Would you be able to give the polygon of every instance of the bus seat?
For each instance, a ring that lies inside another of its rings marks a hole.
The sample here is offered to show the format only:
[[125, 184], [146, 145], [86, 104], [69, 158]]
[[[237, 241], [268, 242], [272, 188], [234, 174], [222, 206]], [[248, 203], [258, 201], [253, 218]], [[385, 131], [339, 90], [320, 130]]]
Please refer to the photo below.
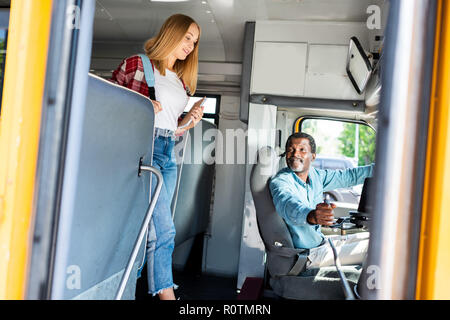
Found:
[[[138, 176], [139, 163], [141, 158], [143, 164], [150, 165], [153, 151], [154, 111], [149, 99], [135, 92], [102, 79], [93, 75], [89, 75], [86, 103], [82, 132], [79, 167], [70, 169], [78, 171], [78, 177], [74, 190], [76, 195], [73, 210], [73, 216], [68, 243], [64, 243], [67, 247], [67, 268], [75, 266], [80, 272], [81, 280], [78, 286], [67, 286], [64, 290], [64, 299], [114, 299], [122, 276], [145, 216], [149, 204], [150, 174], [145, 172]], [[142, 262], [145, 245], [144, 240], [125, 289], [122, 299], [134, 299], [137, 270]]]
[[[207, 231], [209, 221], [211, 196], [214, 173], [214, 161], [208, 157], [208, 152], [215, 143], [207, 140], [203, 140], [205, 132], [209, 130], [217, 130], [216, 125], [202, 119], [198, 126], [189, 130], [189, 135], [185, 135], [184, 138], [188, 138], [183, 151], [183, 156], [184, 160], [182, 164], [179, 168], [179, 185], [176, 191], [176, 201], [174, 204], [174, 222], [176, 230], [175, 247], [196, 236]], [[198, 147], [201, 142], [201, 149]]]
[[[273, 203], [268, 184], [277, 171], [279, 158], [271, 147], [263, 147], [258, 152], [257, 162], [252, 169], [250, 179], [250, 186], [255, 206], [259, 233], [264, 243], [267, 255], [266, 264], [269, 283], [274, 293], [278, 296], [288, 299], [345, 299], [340, 279], [335, 267], [328, 267], [309, 270], [292, 274], [299, 256], [305, 260], [306, 254], [294, 248], [292, 238], [285, 222], [277, 212]], [[354, 266], [344, 266], [343, 271], [350, 283], [357, 284], [360, 271]]]

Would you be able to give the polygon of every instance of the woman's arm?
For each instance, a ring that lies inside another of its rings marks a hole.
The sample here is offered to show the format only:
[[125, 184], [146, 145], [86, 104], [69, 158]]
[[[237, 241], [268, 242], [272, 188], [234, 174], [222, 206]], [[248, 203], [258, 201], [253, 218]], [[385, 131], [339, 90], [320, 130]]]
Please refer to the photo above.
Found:
[[[141, 59], [137, 56], [134, 56], [123, 60], [116, 70], [113, 71], [110, 81], [120, 85], [137, 92], [147, 97], [149, 96], [148, 86], [144, 79], [140, 79], [135, 76], [138, 70], [143, 73], [143, 67]], [[151, 100], [154, 110], [155, 114], [161, 111], [163, 109], [159, 101]]]
[[202, 106], [201, 105], [206, 98], [205, 96], [204, 98], [196, 102], [190, 110], [183, 119], [179, 122], [178, 127], [175, 133], [176, 136], [184, 134], [185, 131], [187, 131], [195, 126], [202, 119], [204, 107]]

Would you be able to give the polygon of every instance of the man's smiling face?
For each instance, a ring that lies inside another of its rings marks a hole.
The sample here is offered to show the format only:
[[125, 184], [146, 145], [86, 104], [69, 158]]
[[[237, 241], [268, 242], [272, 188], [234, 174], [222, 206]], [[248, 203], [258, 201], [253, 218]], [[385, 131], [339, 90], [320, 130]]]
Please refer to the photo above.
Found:
[[311, 152], [311, 147], [308, 138], [292, 138], [290, 145], [286, 150], [286, 162], [288, 166], [292, 170], [297, 173], [305, 173], [309, 171], [311, 163], [315, 159], [316, 155]]

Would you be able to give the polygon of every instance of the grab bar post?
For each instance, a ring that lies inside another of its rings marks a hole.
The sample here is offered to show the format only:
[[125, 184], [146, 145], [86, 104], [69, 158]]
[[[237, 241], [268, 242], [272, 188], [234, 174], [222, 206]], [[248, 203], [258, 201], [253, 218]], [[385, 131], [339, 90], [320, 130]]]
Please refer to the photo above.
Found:
[[350, 287], [348, 282], [344, 274], [341, 269], [341, 264], [338, 255], [337, 251], [331, 239], [332, 238], [328, 238], [328, 241], [331, 247], [333, 252], [335, 265], [340, 278], [342, 283], [346, 300], [355, 300], [355, 298]]
[[157, 184], [154, 195], [148, 207], [143, 224], [142, 225], [139, 234], [137, 238], [126, 268], [122, 277], [118, 290], [116, 294], [115, 300], [120, 300], [123, 294], [134, 264], [141, 244], [146, 232], [153, 213], [154, 208], [159, 197], [163, 182], [163, 177], [159, 170], [151, 166], [145, 166], [141, 165], [140, 170], [148, 171], [156, 175], [157, 180]]

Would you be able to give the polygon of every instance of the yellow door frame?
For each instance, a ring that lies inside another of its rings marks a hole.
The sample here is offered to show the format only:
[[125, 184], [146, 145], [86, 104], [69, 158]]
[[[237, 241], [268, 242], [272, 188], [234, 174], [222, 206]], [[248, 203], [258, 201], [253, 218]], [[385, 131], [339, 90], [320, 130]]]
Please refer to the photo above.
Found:
[[418, 266], [416, 299], [450, 299], [450, 233], [448, 229], [450, 222], [450, 211], [447, 200], [450, 193], [450, 115], [449, 111], [450, 103], [450, 5], [448, 0], [441, 0], [438, 4], [437, 16], [435, 50], [432, 91], [430, 106], [430, 112], [424, 193]]
[[27, 265], [31, 236], [33, 199], [43, 97], [52, 8], [52, 0], [11, 0], [10, 20], [4, 84], [0, 133], [0, 293], [0, 299], [24, 299], [27, 273]]

